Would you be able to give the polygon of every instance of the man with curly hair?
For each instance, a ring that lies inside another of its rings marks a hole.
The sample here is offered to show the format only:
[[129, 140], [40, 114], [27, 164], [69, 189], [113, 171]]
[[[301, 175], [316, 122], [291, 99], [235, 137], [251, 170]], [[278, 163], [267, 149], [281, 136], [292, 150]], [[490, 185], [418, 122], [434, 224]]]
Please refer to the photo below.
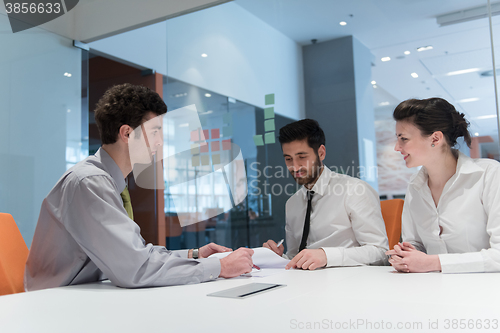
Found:
[[97, 103], [95, 117], [103, 146], [93, 155], [80, 162], [66, 172], [43, 201], [25, 272], [25, 290], [34, 290], [99, 281], [108, 279], [117, 286], [131, 288], [174, 285], [204, 282], [221, 277], [229, 278], [251, 271], [253, 250], [242, 248], [222, 259], [206, 258], [214, 253], [232, 250], [213, 243], [194, 250], [169, 251], [165, 247], [146, 244], [141, 236], [139, 227], [133, 220], [131, 208], [126, 206], [129, 197], [125, 178], [131, 173], [133, 165], [128, 147], [138, 138], [133, 129], [140, 128], [144, 136], [154, 140], [147, 140], [149, 154], [154, 154], [162, 144], [161, 135], [154, 135], [162, 130], [161, 116], [167, 112], [167, 107], [158, 94], [147, 88], [128, 84], [111, 87]]

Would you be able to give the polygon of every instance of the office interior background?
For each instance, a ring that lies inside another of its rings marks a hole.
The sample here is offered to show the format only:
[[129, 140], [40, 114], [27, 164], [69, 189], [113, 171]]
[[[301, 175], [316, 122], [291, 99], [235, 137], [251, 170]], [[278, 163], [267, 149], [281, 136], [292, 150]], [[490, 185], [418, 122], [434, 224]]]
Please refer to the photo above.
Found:
[[[318, 119], [327, 136], [325, 164], [335, 171], [362, 178], [378, 191], [381, 199], [404, 198], [408, 180], [417, 170], [407, 169], [399, 153], [394, 151], [395, 129], [392, 112], [397, 103], [409, 98], [442, 97], [452, 103], [471, 122], [472, 150], [461, 143], [459, 149], [470, 156], [499, 159], [498, 92], [494, 80], [500, 69], [500, 2], [492, 2], [488, 11], [488, 0], [383, 0], [245, 0], [225, 1], [197, 0], [183, 1], [81, 0], [73, 10], [55, 20], [13, 35], [2, 3], [0, 7], [0, 124], [0, 211], [13, 214], [26, 243], [30, 246], [43, 199], [66, 170], [98, 149], [100, 142], [93, 115], [94, 105], [110, 85], [127, 82], [146, 85], [160, 94], [171, 111], [194, 103], [208, 142], [205, 161], [211, 161], [229, 142], [240, 146], [245, 161], [248, 195], [242, 203], [230, 207], [222, 201], [223, 192], [214, 177], [208, 177], [186, 190], [212, 218], [182, 228], [176, 216], [178, 212], [194, 210], [191, 199], [175, 205], [176, 193], [167, 185], [198, 168], [189, 161], [165, 162], [162, 174], [166, 189], [144, 190], [129, 179], [135, 216], [146, 241], [176, 249], [201, 246], [211, 241], [234, 248], [242, 246], [257, 247], [270, 238], [278, 241], [284, 237], [285, 202], [298, 187], [286, 170], [277, 136], [280, 127], [304, 117]], [[176, 130], [164, 128], [164, 150], [175, 150]]]

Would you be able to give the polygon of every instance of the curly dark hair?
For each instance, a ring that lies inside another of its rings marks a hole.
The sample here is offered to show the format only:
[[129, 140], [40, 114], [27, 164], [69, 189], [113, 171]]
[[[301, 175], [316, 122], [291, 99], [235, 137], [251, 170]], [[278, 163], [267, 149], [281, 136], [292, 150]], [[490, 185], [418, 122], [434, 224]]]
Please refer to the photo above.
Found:
[[126, 83], [124, 84], [116, 85], [107, 90], [98, 102], [95, 111], [95, 119], [101, 138], [102, 144], [112, 144], [116, 142], [119, 134], [120, 127], [125, 124], [130, 126], [134, 129], [140, 125], [148, 112], [152, 112], [157, 115], [161, 115], [167, 113], [167, 106], [158, 94], [147, 87], [134, 85]]

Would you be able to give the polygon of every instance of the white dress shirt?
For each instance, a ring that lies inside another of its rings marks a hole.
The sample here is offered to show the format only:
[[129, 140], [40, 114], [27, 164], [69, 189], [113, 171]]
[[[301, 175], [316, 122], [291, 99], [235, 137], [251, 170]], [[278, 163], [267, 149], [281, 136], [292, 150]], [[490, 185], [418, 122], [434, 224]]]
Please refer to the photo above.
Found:
[[[367, 264], [373, 264], [384, 265], [386, 260], [385, 252], [388, 248], [388, 241], [379, 201], [378, 194], [365, 182], [359, 179], [333, 172], [324, 165], [322, 173], [312, 189], [315, 193], [312, 199], [312, 210], [310, 220], [310, 230], [307, 240], [306, 249], [323, 249], [327, 257], [327, 266], [351, 266]], [[291, 260], [297, 253], [301, 242], [307, 206], [307, 189], [303, 186], [286, 202], [286, 238], [288, 250], [285, 256]]]
[[500, 163], [490, 159], [472, 159], [459, 152], [456, 172], [446, 183], [436, 208], [428, 184], [428, 176], [425, 166], [411, 178], [404, 203], [402, 226], [402, 236], [403, 240], [411, 243], [418, 249], [432, 255], [438, 254], [440, 260], [443, 273], [486, 272], [500, 271]]
[[216, 279], [220, 272], [220, 260], [215, 258], [195, 260], [187, 258], [187, 250], [179, 251], [168, 251], [165, 247], [146, 244], [140, 233], [140, 228], [128, 215], [124, 208], [120, 193], [126, 188], [123, 174], [118, 166], [102, 147], [96, 154], [80, 162], [66, 172], [43, 201], [37, 226], [25, 270], [25, 290], [33, 290], [99, 281], [108, 278], [117, 286], [132, 288], [195, 283]]

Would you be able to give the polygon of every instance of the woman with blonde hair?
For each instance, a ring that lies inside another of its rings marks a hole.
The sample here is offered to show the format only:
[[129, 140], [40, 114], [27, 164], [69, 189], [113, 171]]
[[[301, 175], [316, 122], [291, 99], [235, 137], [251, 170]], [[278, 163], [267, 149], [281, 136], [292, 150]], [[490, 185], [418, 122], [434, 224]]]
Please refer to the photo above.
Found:
[[453, 105], [440, 98], [431, 98], [422, 100], [414, 99], [407, 100], [399, 104], [394, 111], [393, 116], [396, 121], [396, 131], [397, 141], [395, 149], [403, 155], [407, 167], [423, 166], [411, 179], [406, 194], [402, 220], [402, 237], [403, 241], [385, 254], [392, 255], [389, 261], [395, 269], [401, 272], [420, 272], [441, 271], [445, 273], [490, 272], [500, 271], [500, 163], [491, 159], [473, 159], [453, 148], [461, 136], [470, 148], [471, 139], [468, 129], [469, 124], [462, 113], [457, 112]]

